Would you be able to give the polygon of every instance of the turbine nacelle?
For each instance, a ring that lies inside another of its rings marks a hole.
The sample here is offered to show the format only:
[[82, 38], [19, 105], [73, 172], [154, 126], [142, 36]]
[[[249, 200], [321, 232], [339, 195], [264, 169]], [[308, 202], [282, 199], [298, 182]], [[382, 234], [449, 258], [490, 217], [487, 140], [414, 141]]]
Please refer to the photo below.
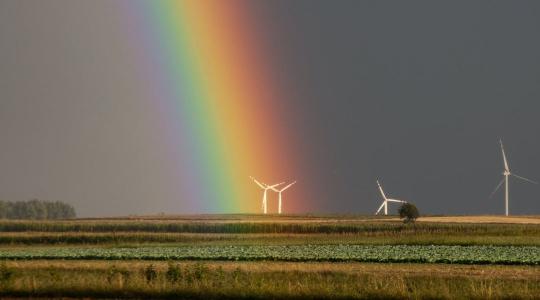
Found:
[[384, 214], [387, 215], [388, 213], [388, 202], [403, 203], [407, 203], [406, 201], [397, 199], [393, 199], [387, 198], [386, 194], [385, 194], [383, 189], [379, 181], [377, 179], [377, 182], [378, 188], [382, 196], [383, 200], [383, 202], [379, 208], [376, 212], [375, 215], [379, 214], [379, 213], [382, 209], [384, 206]]
[[297, 182], [295, 181], [293, 182], [288, 185], [284, 187], [280, 190], [276, 189], [275, 186], [278, 186], [284, 184], [284, 182], [281, 183], [274, 186], [270, 187], [273, 191], [280, 193], [284, 191], [289, 188]]
[[260, 188], [264, 190], [263, 194], [262, 205], [262, 209], [264, 214], [267, 214], [267, 194], [268, 190], [273, 190], [277, 187], [285, 183], [283, 182], [272, 185], [270, 185], [260, 182], [253, 177], [251, 175], [250, 177]]
[[278, 214], [281, 214], [282, 212], [282, 192], [286, 190], [292, 186], [297, 182], [295, 181], [280, 189], [272, 188], [273, 191], [277, 192], [279, 196], [278, 197]]

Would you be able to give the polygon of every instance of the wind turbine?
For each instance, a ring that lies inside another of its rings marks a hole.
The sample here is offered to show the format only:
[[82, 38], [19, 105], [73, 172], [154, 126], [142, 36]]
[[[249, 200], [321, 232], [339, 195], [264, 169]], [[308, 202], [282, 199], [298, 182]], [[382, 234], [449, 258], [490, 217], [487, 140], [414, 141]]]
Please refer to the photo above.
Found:
[[258, 181], [254, 178], [250, 176], [250, 177], [260, 188], [264, 190], [262, 202], [262, 207], [264, 214], [267, 214], [267, 194], [268, 190], [272, 189], [275, 190], [274, 188], [278, 186], [283, 184], [285, 182], [283, 182], [276, 184], [270, 186], [270, 185], [265, 184]]
[[381, 185], [377, 179], [377, 184], [381, 194], [384, 200], [382, 204], [379, 208], [375, 214], [376, 215], [380, 212], [383, 207], [384, 207], [384, 214], [387, 215], [388, 213], [388, 202], [407, 203], [406, 201], [395, 199], [391, 199], [387, 198], [383, 190]]
[[286, 190], [296, 183], [296, 181], [295, 181], [284, 187], [280, 190], [273, 188], [272, 189], [273, 191], [278, 192], [279, 196], [278, 207], [278, 214], [281, 214], [282, 212], [282, 192]]
[[509, 214], [509, 176], [513, 176], [524, 181], [526, 181], [534, 184], [538, 184], [538, 183], [529, 179], [514, 174], [510, 171], [507, 159], [505, 153], [502, 140], [500, 140], [500, 144], [503, 158], [504, 166], [503, 178], [492, 193], [490, 197], [491, 198], [497, 191], [501, 186], [504, 182], [505, 184], [505, 215], [508, 216]]

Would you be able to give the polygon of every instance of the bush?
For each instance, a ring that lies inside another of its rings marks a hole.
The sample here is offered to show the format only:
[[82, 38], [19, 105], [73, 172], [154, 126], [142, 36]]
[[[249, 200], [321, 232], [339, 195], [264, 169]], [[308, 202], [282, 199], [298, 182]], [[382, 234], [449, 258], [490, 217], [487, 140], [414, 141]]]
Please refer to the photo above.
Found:
[[166, 279], [171, 283], [175, 283], [182, 279], [182, 275], [181, 270], [179, 265], [174, 265], [171, 261], [168, 265], [168, 268], [165, 275], [166, 275]]
[[14, 274], [14, 272], [12, 269], [8, 268], [5, 262], [0, 264], [0, 284], [3, 284], [9, 282], [12, 278]]
[[399, 209], [399, 213], [400, 217], [404, 219], [404, 223], [414, 223], [415, 221], [419, 216], [419, 212], [417, 208], [414, 204], [408, 203], [403, 203]]
[[157, 278], [157, 271], [153, 264], [149, 264], [143, 271], [143, 273], [147, 283], [150, 284], [156, 280]]

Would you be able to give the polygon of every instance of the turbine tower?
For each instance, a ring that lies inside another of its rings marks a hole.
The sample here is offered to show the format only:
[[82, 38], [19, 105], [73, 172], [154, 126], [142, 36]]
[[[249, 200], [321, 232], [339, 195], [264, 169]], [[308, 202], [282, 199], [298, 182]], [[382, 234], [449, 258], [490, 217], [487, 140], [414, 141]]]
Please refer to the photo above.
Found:
[[273, 191], [278, 192], [279, 196], [278, 207], [278, 214], [281, 214], [282, 212], [282, 192], [286, 190], [296, 183], [296, 181], [293, 182], [279, 190], [275, 188], [272, 188]]
[[387, 198], [383, 190], [381, 185], [377, 179], [377, 184], [380, 192], [384, 200], [383, 202], [375, 214], [375, 215], [379, 214], [379, 213], [384, 206], [384, 214], [387, 215], [388, 213], [388, 202], [407, 203], [406, 201], [395, 199], [391, 199]]
[[524, 181], [526, 181], [535, 184], [539, 184], [536, 182], [531, 180], [517, 175], [512, 173], [510, 170], [507, 159], [504, 149], [502, 140], [500, 140], [500, 145], [503, 158], [504, 167], [503, 178], [492, 193], [490, 197], [491, 198], [497, 191], [501, 186], [504, 182], [505, 184], [505, 215], [508, 216], [509, 214], [509, 176], [513, 176]]
[[283, 184], [284, 182], [272, 185], [271, 186], [260, 182], [255, 179], [256, 178], [250, 177], [260, 188], [264, 190], [262, 202], [262, 207], [264, 215], [265, 214], [267, 214], [267, 193], [269, 189], [275, 190], [275, 186], [276, 187]]

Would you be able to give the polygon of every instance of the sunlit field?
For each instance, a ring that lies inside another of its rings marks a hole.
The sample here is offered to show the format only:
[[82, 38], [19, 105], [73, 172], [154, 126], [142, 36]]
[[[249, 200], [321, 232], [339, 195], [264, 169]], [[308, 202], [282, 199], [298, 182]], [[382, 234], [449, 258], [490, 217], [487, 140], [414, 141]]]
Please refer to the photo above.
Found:
[[327, 298], [515, 298], [532, 299], [540, 296], [540, 228], [538, 216], [504, 218], [491, 216], [467, 217], [426, 217], [413, 224], [404, 224], [394, 217], [348, 216], [203, 215], [199, 216], [155, 216], [59, 221], [0, 221], [0, 292], [2, 296], [67, 297], [208, 298], [288, 298], [292, 299]]

